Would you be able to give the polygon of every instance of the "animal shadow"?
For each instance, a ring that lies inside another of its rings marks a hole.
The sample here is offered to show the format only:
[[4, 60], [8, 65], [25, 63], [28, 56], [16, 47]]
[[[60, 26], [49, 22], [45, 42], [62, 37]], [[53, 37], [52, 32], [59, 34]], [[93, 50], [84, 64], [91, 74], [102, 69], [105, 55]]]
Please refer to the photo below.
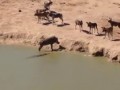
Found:
[[105, 36], [105, 34], [98, 34], [95, 36]]
[[68, 23], [65, 23], [57, 25], [59, 27], [67, 26], [71, 24]]
[[117, 33], [120, 34], [120, 32]]
[[120, 39], [113, 39], [115, 40], [111, 40], [114, 41], [120, 41]]
[[60, 50], [58, 49], [53, 49], [53, 51], [57, 52], [58, 51]]
[[48, 55], [49, 54], [51, 53], [45, 53], [41, 54], [35, 55], [28, 57], [28, 59], [36, 58]]
[[47, 22], [43, 23], [43, 25], [48, 25], [52, 23], [53, 22]]
[[83, 32], [87, 34], [92, 34], [90, 32], [86, 30], [82, 30]]
[[[57, 51], [61, 51], [67, 49], [63, 46], [62, 45], [59, 45], [59, 48], [58, 49], [54, 49], [52, 51], [49, 51], [49, 52], [52, 52], [54, 51], [57, 52]], [[48, 51], [47, 51], [48, 52]]]
[[67, 49], [63, 46], [61, 45], [60, 44], [58, 49], [54, 49], [53, 51], [61, 51]]

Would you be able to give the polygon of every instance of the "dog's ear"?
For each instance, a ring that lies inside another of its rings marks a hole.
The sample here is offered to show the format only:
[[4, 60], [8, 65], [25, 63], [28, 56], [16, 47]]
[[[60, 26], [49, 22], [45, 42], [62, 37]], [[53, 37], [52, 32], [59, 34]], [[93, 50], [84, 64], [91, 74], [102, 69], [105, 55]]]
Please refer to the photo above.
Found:
[[111, 20], [113, 19], [109, 17], [109, 20]]

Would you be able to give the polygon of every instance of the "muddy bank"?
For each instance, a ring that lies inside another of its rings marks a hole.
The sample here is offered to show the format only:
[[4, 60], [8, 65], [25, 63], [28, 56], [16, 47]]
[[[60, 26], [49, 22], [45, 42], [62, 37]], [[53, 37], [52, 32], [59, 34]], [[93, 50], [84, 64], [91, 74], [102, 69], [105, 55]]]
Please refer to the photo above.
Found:
[[[114, 48], [109, 47], [101, 44], [101, 46], [98, 42], [98, 44], [93, 41], [82, 39], [81, 40], [67, 39], [60, 37], [58, 37], [60, 42], [60, 45], [64, 47], [65, 49], [65, 51], [73, 51], [82, 52], [86, 52], [93, 56], [102, 56], [107, 57], [109, 61], [114, 62], [120, 62], [120, 54], [119, 50], [118, 50]], [[15, 32], [11, 32], [7, 33], [9, 32], [5, 33], [1, 32], [0, 35], [0, 44], [19, 44], [33, 46], [38, 47], [38, 45], [39, 41], [40, 41], [48, 37], [51, 37], [49, 36], [42, 35], [39, 33], [29, 33]], [[59, 45], [55, 44], [54, 45], [54, 49], [60, 48], [59, 47]], [[43, 48], [43, 50], [46, 49], [50, 50], [50, 48], [51, 47], [47, 46]]]

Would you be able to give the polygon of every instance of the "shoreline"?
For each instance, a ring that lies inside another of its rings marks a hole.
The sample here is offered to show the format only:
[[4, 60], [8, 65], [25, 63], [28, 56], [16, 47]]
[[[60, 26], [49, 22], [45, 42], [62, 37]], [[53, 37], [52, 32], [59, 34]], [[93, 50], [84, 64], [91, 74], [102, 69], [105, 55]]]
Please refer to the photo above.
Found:
[[[60, 45], [61, 45], [67, 49], [63, 50], [64, 51], [73, 51], [81, 53], [82, 52], [88, 53], [92, 56], [99, 57], [97, 56], [102, 57], [107, 57], [110, 62], [119, 62], [120, 64], [120, 57], [119, 50], [114, 50], [113, 48], [113, 50], [108, 47], [109, 48], [105, 47], [104, 47], [98, 44], [97, 46], [97, 44], [95, 45], [93, 41], [87, 42], [89, 41], [84, 40], [80, 39], [82, 40], [75, 40], [65, 39], [61, 38], [60, 41]], [[0, 34], [0, 44], [7, 45], [23, 45], [27, 46], [38, 47], [38, 42], [44, 38], [46, 38], [50, 36], [45, 36], [40, 34], [39, 32], [36, 37], [34, 32], [34, 34], [30, 33], [32, 34], [28, 33], [21, 33], [11, 32], [9, 33], [4, 33]], [[43, 49], [43, 50], [46, 49], [50, 50], [50, 47], [49, 46], [45, 46]], [[55, 44], [54, 45], [54, 49], [57, 49], [59, 45]]]

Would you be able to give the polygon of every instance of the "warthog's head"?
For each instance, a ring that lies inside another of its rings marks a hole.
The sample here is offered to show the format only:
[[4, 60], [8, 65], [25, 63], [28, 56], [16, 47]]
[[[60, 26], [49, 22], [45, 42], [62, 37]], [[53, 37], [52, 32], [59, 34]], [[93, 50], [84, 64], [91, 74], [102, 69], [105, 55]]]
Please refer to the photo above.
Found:
[[58, 44], [61, 42], [58, 41], [58, 37], [56, 40], [57, 45]]
[[57, 40], [59, 39], [55, 36], [52, 37], [53, 41], [54, 42], [58, 44], [61, 43]]

